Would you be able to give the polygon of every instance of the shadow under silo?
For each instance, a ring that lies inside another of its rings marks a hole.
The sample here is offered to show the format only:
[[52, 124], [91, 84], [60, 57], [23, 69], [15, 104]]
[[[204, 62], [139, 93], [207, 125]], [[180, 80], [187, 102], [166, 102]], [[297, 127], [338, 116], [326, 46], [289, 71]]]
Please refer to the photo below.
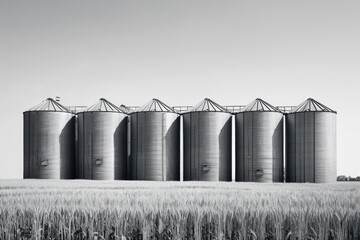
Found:
[[73, 116], [66, 124], [62, 130], [59, 137], [60, 157], [60, 179], [74, 179], [76, 174], [76, 168], [75, 170], [76, 162], [76, 157], [75, 134], [75, 116]]
[[176, 120], [172, 122], [171, 126], [168, 129], [164, 137], [163, 141], [165, 141], [165, 147], [166, 167], [165, 171], [166, 181], [180, 181], [180, 116], [178, 116]]
[[230, 118], [229, 118], [221, 129], [219, 135], [218, 139], [219, 143], [219, 157], [218, 162], [219, 160], [219, 181], [232, 181], [232, 127], [232, 119], [230, 115]]
[[284, 117], [282, 117], [282, 118], [278, 123], [275, 128], [272, 137], [272, 158], [273, 164], [272, 177], [272, 181], [275, 182], [284, 182], [284, 124]]
[[117, 127], [113, 135], [114, 139], [114, 179], [117, 180], [126, 180], [128, 179], [128, 175], [127, 171], [128, 167], [128, 142], [127, 138], [128, 132], [128, 117], [124, 117], [121, 121]]

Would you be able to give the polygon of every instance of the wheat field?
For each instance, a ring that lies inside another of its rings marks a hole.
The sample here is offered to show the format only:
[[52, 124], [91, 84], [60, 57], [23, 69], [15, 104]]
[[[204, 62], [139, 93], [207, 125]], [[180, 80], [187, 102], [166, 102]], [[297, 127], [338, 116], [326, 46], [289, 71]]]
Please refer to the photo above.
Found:
[[360, 239], [360, 183], [308, 184], [213, 183], [207, 182], [154, 182], [59, 180], [0, 180], [0, 239]]

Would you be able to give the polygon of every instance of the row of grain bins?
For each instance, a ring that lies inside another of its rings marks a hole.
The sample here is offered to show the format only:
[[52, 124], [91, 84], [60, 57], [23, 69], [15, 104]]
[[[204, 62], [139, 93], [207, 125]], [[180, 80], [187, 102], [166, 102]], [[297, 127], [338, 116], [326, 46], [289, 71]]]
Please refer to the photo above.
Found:
[[231, 114], [223, 107], [209, 99], [205, 99], [193, 108], [181, 114], [155, 98], [134, 112], [124, 106], [118, 107], [104, 99], [84, 111], [75, 114], [57, 102], [49, 98], [37, 106], [24, 113], [24, 178], [60, 179], [143, 180], [180, 181], [180, 142], [181, 128], [180, 119], [182, 114], [183, 152], [183, 181], [232, 181], [232, 118], [235, 118], [235, 181], [266, 182], [330, 182], [336, 181], [336, 112], [310, 98], [286, 114], [263, 100], [257, 99], [246, 106], [239, 112]]

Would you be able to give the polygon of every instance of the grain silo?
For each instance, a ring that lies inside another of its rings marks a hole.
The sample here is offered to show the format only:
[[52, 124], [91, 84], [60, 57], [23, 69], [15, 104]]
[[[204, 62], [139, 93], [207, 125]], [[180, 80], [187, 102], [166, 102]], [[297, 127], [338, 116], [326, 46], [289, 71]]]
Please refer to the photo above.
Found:
[[205, 99], [190, 110], [183, 114], [183, 122], [184, 158], [184, 181], [231, 181], [232, 138], [232, 116], [227, 110], [209, 99]]
[[78, 148], [77, 171], [77, 178], [84, 179], [107, 180], [122, 180], [127, 179], [127, 143], [128, 115], [122, 111], [116, 106], [105, 99], [101, 98], [98, 102], [83, 112], [78, 113]]
[[309, 98], [298, 106], [290, 113], [286, 117], [286, 182], [311, 182], [319, 183], [336, 182], [336, 112], [313, 99]]
[[131, 147], [130, 170], [130, 178], [133, 180], [152, 180], [165, 181], [180, 180], [180, 115], [171, 108], [157, 99], [153, 99], [139, 109], [131, 113]]
[[283, 124], [283, 114], [279, 109], [260, 99], [256, 99], [235, 115], [236, 159], [235, 164], [236, 174], [236, 181], [269, 182], [283, 182]]
[[24, 165], [23, 178], [54, 179], [70, 179], [75, 178], [75, 116], [71, 111], [52, 99], [48, 98], [38, 105], [23, 113], [24, 119]]

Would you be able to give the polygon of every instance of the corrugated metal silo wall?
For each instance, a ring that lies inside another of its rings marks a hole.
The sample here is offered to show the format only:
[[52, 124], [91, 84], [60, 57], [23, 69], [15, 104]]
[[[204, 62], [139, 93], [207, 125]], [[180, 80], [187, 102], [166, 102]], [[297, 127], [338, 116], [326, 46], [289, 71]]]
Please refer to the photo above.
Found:
[[131, 143], [130, 178], [133, 180], [146, 180], [169, 181], [180, 181], [180, 117], [178, 114], [166, 112], [139, 112], [131, 114]]
[[122, 113], [110, 112], [84, 112], [78, 114], [78, 148], [77, 171], [77, 178], [83, 179], [106, 180], [123, 180], [127, 179], [127, 142], [128, 116]]
[[24, 178], [55, 179], [70, 179], [75, 178], [75, 117], [73, 114], [64, 112], [37, 111], [24, 112]]
[[336, 114], [328, 112], [299, 112], [301, 113], [288, 114], [286, 118], [286, 182], [311, 182], [320, 183], [335, 182], [336, 180], [336, 127]]
[[235, 118], [236, 152], [236, 159], [235, 163], [236, 173], [235, 181], [273, 182], [283, 182], [284, 179], [283, 174], [283, 114], [276, 112], [245, 112], [236, 114]]
[[231, 181], [232, 134], [231, 136], [232, 130], [231, 114], [220, 112], [191, 112], [183, 115], [183, 134], [184, 148], [184, 181]]

